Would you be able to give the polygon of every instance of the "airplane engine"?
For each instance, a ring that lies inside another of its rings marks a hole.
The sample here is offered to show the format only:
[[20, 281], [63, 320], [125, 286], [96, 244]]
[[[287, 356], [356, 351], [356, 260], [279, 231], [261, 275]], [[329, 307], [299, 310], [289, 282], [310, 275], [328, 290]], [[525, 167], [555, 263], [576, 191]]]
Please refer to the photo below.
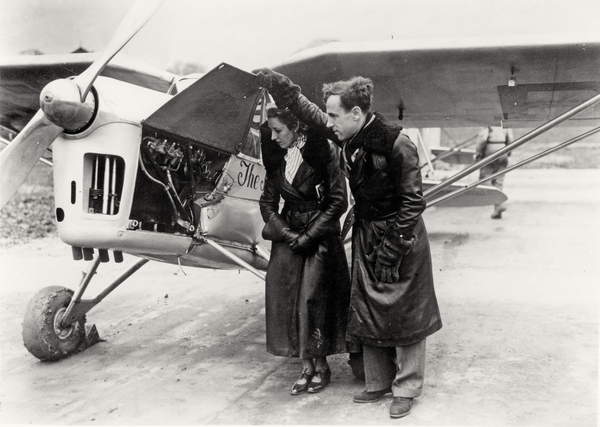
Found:
[[190, 142], [186, 143], [155, 134], [143, 136], [140, 151], [139, 168], [135, 187], [133, 204], [130, 219], [130, 228], [171, 233], [193, 234], [198, 224], [200, 206], [194, 203], [196, 200], [209, 199], [219, 180], [229, 156]]

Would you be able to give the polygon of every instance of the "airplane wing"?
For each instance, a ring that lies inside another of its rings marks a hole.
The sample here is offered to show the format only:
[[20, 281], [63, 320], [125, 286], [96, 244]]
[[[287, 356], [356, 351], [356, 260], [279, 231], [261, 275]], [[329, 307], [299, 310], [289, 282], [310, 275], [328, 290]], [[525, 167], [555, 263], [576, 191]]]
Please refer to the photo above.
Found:
[[[581, 38], [574, 40], [553, 40], [547, 37], [542, 44], [538, 39], [502, 40], [401, 41], [397, 40], [366, 43], [332, 43], [302, 51], [274, 69], [287, 75], [295, 82], [300, 84], [305, 95], [321, 105], [321, 84], [360, 75], [371, 78], [374, 82], [374, 109], [392, 120], [400, 120], [405, 127], [462, 127], [487, 125], [503, 121], [508, 127], [530, 127], [552, 118], [597, 94], [600, 90], [600, 41]], [[600, 105], [581, 113], [569, 122], [573, 125], [591, 125], [600, 118]]]
[[[78, 53], [61, 55], [23, 55], [0, 58], [0, 126], [19, 132], [33, 116], [39, 107], [39, 95], [43, 87], [49, 82], [59, 78], [64, 78], [80, 74], [92, 63], [97, 53]], [[170, 73], [144, 66], [132, 61], [121, 58], [114, 58], [100, 74], [147, 88], [163, 92], [167, 91], [176, 76]]]

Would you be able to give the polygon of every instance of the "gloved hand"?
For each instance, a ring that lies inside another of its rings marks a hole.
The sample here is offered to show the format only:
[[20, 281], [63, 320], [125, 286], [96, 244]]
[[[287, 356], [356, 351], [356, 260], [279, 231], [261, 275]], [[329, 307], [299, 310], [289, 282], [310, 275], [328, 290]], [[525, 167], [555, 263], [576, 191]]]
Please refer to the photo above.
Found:
[[290, 247], [294, 253], [303, 254], [310, 254], [315, 246], [313, 240], [309, 238], [306, 234], [300, 234], [297, 238], [290, 243]]
[[286, 76], [267, 68], [264, 68], [256, 70], [259, 85], [265, 88], [270, 92], [279, 108], [284, 108], [292, 104], [297, 100], [301, 90], [299, 85], [295, 84]]
[[[380, 282], [389, 283], [397, 282], [399, 279], [399, 264], [401, 263], [390, 265], [386, 265], [381, 262], [377, 259], [375, 266], [375, 274], [377, 278]], [[383, 286], [377, 286], [376, 284], [376, 288], [379, 292], [383, 290]]]
[[386, 236], [376, 251], [375, 270], [375, 274], [378, 280], [382, 282], [389, 283], [397, 282], [399, 279], [399, 271], [404, 255], [409, 252], [414, 243], [414, 238], [407, 240], [400, 236], [396, 236], [392, 234], [392, 236]]
[[281, 231], [283, 238], [286, 243], [290, 244], [296, 240], [299, 236], [300, 235], [299, 233], [294, 231], [289, 228], [283, 228]]

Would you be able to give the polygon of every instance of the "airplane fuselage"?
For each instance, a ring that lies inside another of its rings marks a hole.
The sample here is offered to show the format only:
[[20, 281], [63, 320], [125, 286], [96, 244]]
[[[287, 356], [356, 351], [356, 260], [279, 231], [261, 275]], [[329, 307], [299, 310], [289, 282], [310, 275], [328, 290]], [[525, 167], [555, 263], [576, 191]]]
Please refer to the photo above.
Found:
[[258, 204], [264, 183], [265, 171], [261, 161], [244, 155], [230, 155], [223, 169], [219, 182], [223, 189], [213, 201], [199, 200], [195, 205], [197, 224], [191, 224], [190, 230], [165, 232], [156, 227], [152, 229], [142, 227], [130, 216], [134, 209], [136, 180], [142, 172], [140, 165], [140, 149], [142, 138], [142, 121], [169, 100], [171, 96], [100, 76], [95, 83], [99, 101], [99, 109], [96, 119], [90, 128], [78, 135], [63, 134], [56, 139], [53, 147], [54, 171], [55, 211], [59, 237], [66, 243], [76, 248], [89, 248], [115, 250], [175, 264], [216, 268], [236, 268], [235, 264], [211, 247], [202, 242], [201, 236], [211, 237], [250, 265], [260, 269], [266, 268], [266, 261], [255, 254], [253, 248], [265, 244], [260, 235], [262, 224]]

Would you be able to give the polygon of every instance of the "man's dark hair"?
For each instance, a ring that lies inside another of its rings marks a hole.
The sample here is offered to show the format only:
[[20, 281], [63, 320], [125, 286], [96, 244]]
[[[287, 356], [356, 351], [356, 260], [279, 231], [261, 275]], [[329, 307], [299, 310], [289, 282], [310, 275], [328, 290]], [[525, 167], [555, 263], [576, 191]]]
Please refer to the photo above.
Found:
[[274, 107], [267, 110], [267, 118], [276, 118], [280, 120], [288, 129], [293, 130], [297, 130], [299, 126], [299, 120], [290, 110], [286, 109], [278, 108]]
[[370, 111], [372, 102], [374, 85], [371, 79], [360, 76], [356, 76], [345, 80], [324, 84], [322, 90], [325, 103], [329, 97], [333, 95], [340, 95], [341, 104], [346, 111], [351, 110], [354, 106], [358, 106], [365, 112]]

